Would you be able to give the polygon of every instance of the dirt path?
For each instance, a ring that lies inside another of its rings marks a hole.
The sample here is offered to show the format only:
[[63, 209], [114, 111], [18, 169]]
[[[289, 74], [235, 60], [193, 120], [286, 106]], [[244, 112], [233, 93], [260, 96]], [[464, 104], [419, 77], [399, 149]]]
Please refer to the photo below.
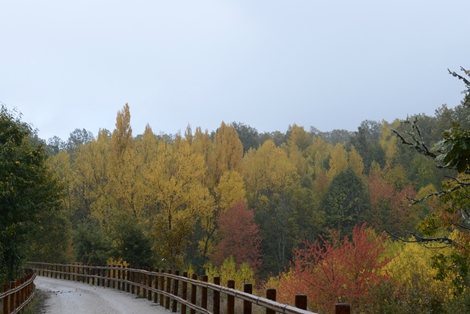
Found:
[[109, 288], [99, 287], [77, 282], [56, 279], [52, 279], [47, 277], [37, 276], [35, 280], [36, 287], [47, 294], [47, 300], [45, 301], [46, 313], [51, 314], [75, 314], [79, 313], [86, 314], [138, 314], [142, 313], [169, 314], [170, 312], [148, 300], [136, 297], [131, 294]]

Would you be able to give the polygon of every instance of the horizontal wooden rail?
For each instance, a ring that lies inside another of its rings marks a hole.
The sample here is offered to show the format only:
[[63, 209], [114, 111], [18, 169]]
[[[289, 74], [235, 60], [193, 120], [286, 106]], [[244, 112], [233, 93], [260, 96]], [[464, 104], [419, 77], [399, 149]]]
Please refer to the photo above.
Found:
[[[244, 313], [250, 314], [252, 305], [257, 305], [266, 309], [266, 313], [305, 314], [315, 314], [306, 310], [307, 300], [305, 295], [300, 295], [296, 300], [296, 307], [276, 302], [275, 295], [267, 294], [266, 298], [251, 294], [251, 284], [245, 284], [244, 292], [219, 285], [219, 277], [214, 278], [214, 283], [207, 282], [207, 276], [201, 276], [202, 280], [198, 280], [195, 274], [189, 279], [186, 272], [181, 277], [178, 272], [141, 269], [111, 266], [94, 266], [74, 264], [58, 264], [34, 262], [29, 262], [29, 266], [36, 271], [38, 275], [49, 276], [54, 278], [78, 281], [117, 289], [140, 295], [144, 298], [152, 299], [153, 292], [153, 302], [158, 303], [173, 312], [177, 312], [177, 304], [179, 304], [183, 314], [189, 309], [191, 314], [199, 313], [208, 314], [220, 314], [220, 294], [227, 296], [227, 300], [236, 299], [244, 300]], [[336, 314], [350, 314], [349, 305], [340, 304], [336, 308]], [[234, 302], [227, 301], [227, 314], [234, 314]], [[212, 291], [212, 310], [208, 309], [208, 290]]]
[[35, 290], [34, 281], [36, 274], [31, 270], [27, 270], [27, 274], [23, 277], [3, 286], [3, 291], [0, 295], [0, 300], [2, 300], [2, 314], [14, 314], [18, 313], [33, 299]]

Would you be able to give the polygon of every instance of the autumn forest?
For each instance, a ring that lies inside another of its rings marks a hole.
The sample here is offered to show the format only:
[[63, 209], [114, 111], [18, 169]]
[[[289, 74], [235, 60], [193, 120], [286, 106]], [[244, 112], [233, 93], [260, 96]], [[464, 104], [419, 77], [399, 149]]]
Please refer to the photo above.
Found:
[[270, 286], [278, 289], [278, 300], [291, 304], [295, 293], [309, 294], [309, 309], [328, 314], [336, 301], [350, 302], [357, 313], [446, 313], [465, 312], [470, 308], [468, 234], [457, 208], [463, 208], [468, 194], [439, 194], [441, 190], [451, 189], [455, 181], [462, 182], [469, 174], [438, 165], [429, 153], [452, 125], [468, 130], [470, 110], [463, 102], [453, 108], [443, 105], [435, 110], [435, 116], [418, 114], [403, 120], [361, 122], [356, 131], [334, 130], [327, 132], [291, 125], [286, 132], [259, 133], [256, 129], [242, 123], [221, 123], [217, 130], [210, 132], [199, 127], [188, 126], [179, 134], [156, 134], [148, 124], [143, 134], [133, 134], [131, 120], [131, 107], [127, 104], [117, 112], [115, 130], [101, 129], [96, 135], [86, 129], [76, 129], [66, 141], [56, 137], [42, 142], [50, 157], [46, 160], [61, 184], [60, 210], [46, 212], [37, 218], [38, 228], [31, 240], [29, 260], [56, 262], [79, 262], [98, 265], [113, 264], [188, 270], [242, 282], [252, 281], [259, 290]]

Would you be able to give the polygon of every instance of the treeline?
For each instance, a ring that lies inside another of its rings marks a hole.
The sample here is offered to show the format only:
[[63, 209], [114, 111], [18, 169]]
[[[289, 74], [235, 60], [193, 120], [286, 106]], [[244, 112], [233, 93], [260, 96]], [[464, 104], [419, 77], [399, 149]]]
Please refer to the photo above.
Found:
[[[188, 126], [184, 133], [175, 135], [155, 134], [148, 125], [143, 134], [132, 134], [130, 107], [126, 105], [117, 115], [114, 131], [100, 130], [96, 137], [86, 130], [75, 130], [66, 142], [56, 137], [49, 140], [47, 146], [52, 156], [49, 161], [64, 185], [63, 210], [56, 214], [61, 216], [43, 223], [44, 239], [35, 251], [35, 258], [44, 261], [78, 260], [85, 263], [104, 264], [110, 260], [127, 262], [133, 265], [178, 268], [190, 266], [201, 271], [209, 262], [219, 267], [227, 257], [233, 256], [237, 265], [246, 261], [261, 279], [282, 272], [292, 259], [293, 249], [301, 247], [301, 240], [313, 241], [327, 234], [327, 229], [341, 230], [342, 235], [351, 235], [354, 227], [365, 222], [377, 232], [384, 231], [403, 236], [430, 212], [427, 206], [410, 207], [408, 198], [434, 190], [439, 186], [446, 173], [438, 170], [431, 160], [401, 144], [391, 130], [395, 129], [405, 134], [409, 129], [404, 121], [385, 122], [364, 121], [355, 132], [340, 130], [321, 132], [312, 127], [309, 131], [293, 124], [286, 132], [258, 133], [256, 129], [241, 123], [223, 124], [214, 132], [203, 131], [200, 127], [193, 130]], [[430, 148], [452, 121], [466, 122], [469, 111], [462, 105], [450, 110], [444, 105], [436, 111], [435, 116], [417, 115], [425, 139]], [[49, 248], [65, 246], [70, 249], [58, 252]]]

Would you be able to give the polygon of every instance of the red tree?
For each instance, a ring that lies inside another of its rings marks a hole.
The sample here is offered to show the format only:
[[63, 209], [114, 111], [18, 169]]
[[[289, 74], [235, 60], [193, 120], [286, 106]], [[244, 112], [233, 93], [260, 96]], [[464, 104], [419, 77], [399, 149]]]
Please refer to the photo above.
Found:
[[226, 258], [233, 256], [236, 264], [239, 265], [244, 262], [248, 263], [255, 273], [258, 268], [261, 264], [260, 253], [260, 248], [261, 238], [259, 235], [259, 228], [254, 222], [254, 210], [248, 210], [245, 202], [242, 199], [226, 211], [222, 213], [217, 221], [219, 228], [220, 241], [215, 247], [211, 259], [216, 266], [220, 266]]
[[316, 311], [334, 312], [334, 304], [338, 302], [347, 302], [352, 304], [359, 313], [362, 306], [371, 301], [368, 294], [371, 288], [387, 278], [379, 270], [388, 263], [390, 259], [384, 258], [383, 253], [386, 248], [385, 242], [386, 236], [382, 234], [377, 236], [371, 229], [365, 229], [365, 223], [362, 227], [354, 226], [352, 242], [346, 237], [340, 242], [339, 232], [330, 232], [330, 240], [324, 240], [321, 244], [318, 240], [314, 243], [305, 242], [305, 249], [294, 249], [294, 258], [289, 272], [282, 274], [277, 284], [279, 291], [279, 301], [293, 303], [295, 294], [307, 294], [309, 298], [309, 307]]

